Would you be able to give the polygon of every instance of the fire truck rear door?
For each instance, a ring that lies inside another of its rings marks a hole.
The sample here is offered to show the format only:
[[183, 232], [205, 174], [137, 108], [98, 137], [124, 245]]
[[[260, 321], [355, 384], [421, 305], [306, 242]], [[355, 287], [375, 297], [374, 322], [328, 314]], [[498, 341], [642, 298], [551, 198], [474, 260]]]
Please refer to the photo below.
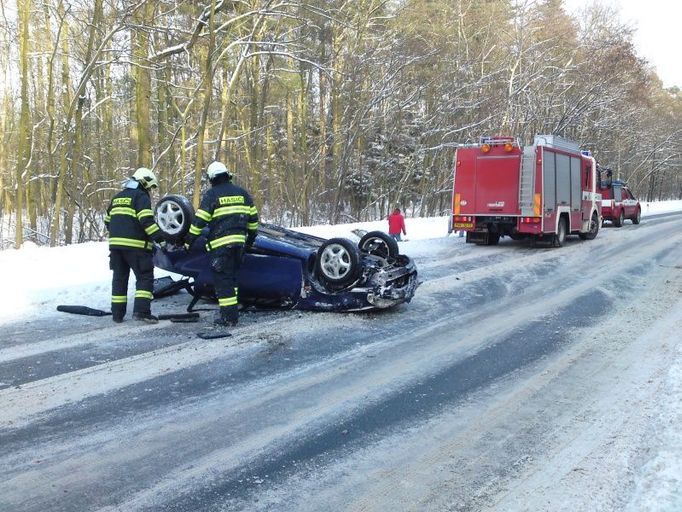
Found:
[[520, 166], [520, 154], [492, 156], [479, 155], [476, 162], [476, 175], [475, 212], [479, 214], [500, 215], [518, 215], [519, 182]]

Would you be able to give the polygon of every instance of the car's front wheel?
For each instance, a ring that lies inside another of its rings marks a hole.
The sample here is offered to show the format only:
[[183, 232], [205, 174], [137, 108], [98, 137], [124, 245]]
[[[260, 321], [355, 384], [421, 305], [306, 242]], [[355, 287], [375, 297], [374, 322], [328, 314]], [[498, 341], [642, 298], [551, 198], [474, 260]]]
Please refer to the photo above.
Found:
[[399, 253], [399, 247], [397, 241], [389, 235], [380, 231], [373, 231], [365, 234], [361, 239], [358, 245], [360, 251], [387, 259], [393, 259], [397, 257]]
[[182, 240], [188, 232], [194, 216], [194, 210], [192, 205], [188, 199], [183, 196], [177, 195], [169, 195], [162, 198], [157, 204], [155, 210], [155, 219], [165, 239], [171, 242], [177, 242]]
[[318, 250], [315, 266], [316, 274], [324, 283], [339, 287], [344, 286], [349, 284], [356, 280], [360, 270], [360, 258], [357, 246], [349, 240], [344, 238], [333, 238], [324, 242]]

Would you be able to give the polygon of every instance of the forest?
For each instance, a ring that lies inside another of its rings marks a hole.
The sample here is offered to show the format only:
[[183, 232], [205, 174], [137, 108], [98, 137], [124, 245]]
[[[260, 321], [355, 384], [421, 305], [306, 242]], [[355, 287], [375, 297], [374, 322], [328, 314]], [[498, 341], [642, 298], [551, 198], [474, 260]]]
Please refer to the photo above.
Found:
[[682, 95], [678, 87], [665, 88], [651, 65], [636, 53], [632, 30], [612, 9], [597, 3], [572, 16], [559, 0], [0, 0], [0, 248], [21, 247], [26, 241], [51, 246], [106, 239], [103, 217], [108, 201], [138, 166], [150, 167], [160, 180], [157, 198], [169, 193], [184, 194], [197, 204], [205, 184], [204, 169], [214, 159], [222, 160], [235, 174], [235, 181], [250, 190], [264, 221], [288, 226], [377, 220], [398, 204], [410, 216], [441, 216], [450, 210], [453, 160], [457, 146], [485, 135], [510, 135], [531, 143], [535, 134], [557, 134], [577, 141], [645, 201], [682, 198]]

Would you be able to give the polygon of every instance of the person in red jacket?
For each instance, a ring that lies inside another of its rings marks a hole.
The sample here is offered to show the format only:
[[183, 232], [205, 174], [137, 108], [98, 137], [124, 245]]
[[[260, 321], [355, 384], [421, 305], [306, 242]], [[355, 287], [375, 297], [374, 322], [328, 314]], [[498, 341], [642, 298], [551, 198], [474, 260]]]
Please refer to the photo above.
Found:
[[389, 235], [397, 241], [401, 241], [401, 233], [406, 236], [405, 221], [400, 209], [396, 207], [392, 213], [388, 217], [389, 230], [388, 231]]

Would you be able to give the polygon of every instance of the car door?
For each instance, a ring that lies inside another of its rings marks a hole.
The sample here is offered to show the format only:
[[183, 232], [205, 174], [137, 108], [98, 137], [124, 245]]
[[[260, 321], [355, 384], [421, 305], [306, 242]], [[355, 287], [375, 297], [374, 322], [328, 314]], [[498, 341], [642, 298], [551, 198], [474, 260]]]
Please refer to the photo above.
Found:
[[623, 198], [623, 202], [625, 214], [625, 218], [631, 218], [635, 216], [636, 201], [634, 197], [629, 189], [624, 186], [622, 190]]

